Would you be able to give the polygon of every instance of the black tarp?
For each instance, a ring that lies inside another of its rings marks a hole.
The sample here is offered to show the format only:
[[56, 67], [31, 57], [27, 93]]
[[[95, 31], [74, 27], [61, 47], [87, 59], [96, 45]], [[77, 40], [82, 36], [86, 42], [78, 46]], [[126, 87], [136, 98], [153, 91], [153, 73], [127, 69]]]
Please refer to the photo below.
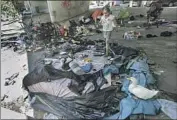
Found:
[[[106, 82], [103, 74], [102, 70], [99, 71], [93, 74], [76, 75], [71, 71], [64, 71], [56, 69], [51, 65], [38, 65], [35, 69], [24, 77], [23, 81], [23, 85], [28, 91], [31, 97], [32, 97], [36, 96], [36, 100], [32, 105], [33, 108], [38, 109], [45, 110], [43, 111], [49, 112], [58, 116], [62, 116], [67, 119], [95, 119], [100, 118], [111, 115], [114, 113], [118, 112], [119, 103], [121, 99], [125, 97], [125, 95], [120, 91], [120, 87], [119, 85], [115, 86], [111, 86], [107, 88], [100, 90], [101, 85]], [[59, 80], [63, 78], [66, 78], [71, 79], [77, 82], [79, 84], [72, 84], [68, 86], [67, 86], [72, 92], [77, 93], [78, 96], [67, 97], [63, 98], [55, 96], [50, 94], [38, 92], [33, 92], [29, 91], [28, 87], [33, 85], [36, 84], [44, 82], [51, 82], [55, 80]], [[115, 46], [117, 47], [112, 47], [112, 48], [116, 55], [120, 55], [122, 56], [121, 61], [113, 61], [116, 62], [120, 62], [125, 63], [125, 59], [127, 61], [132, 58], [138, 56], [139, 51], [138, 51], [134, 49], [121, 46]], [[95, 89], [93, 92], [82, 95], [81, 94], [87, 82], [93, 82]], [[97, 84], [98, 80], [100, 80], [100, 85]], [[123, 66], [126, 64], [122, 64]]]
[[35, 93], [36, 97], [36, 101], [32, 104], [32, 107], [36, 109], [44, 110], [44, 111], [52, 113], [58, 116], [62, 116], [66, 119], [96, 119], [101, 118], [105, 116], [108, 116], [113, 113], [118, 112], [119, 101], [126, 96], [118, 90], [120, 90], [119, 87], [115, 86], [117, 87], [111, 87], [98, 91], [81, 96], [75, 97], [71, 97], [65, 98], [65, 99], [50, 95], [42, 93]]

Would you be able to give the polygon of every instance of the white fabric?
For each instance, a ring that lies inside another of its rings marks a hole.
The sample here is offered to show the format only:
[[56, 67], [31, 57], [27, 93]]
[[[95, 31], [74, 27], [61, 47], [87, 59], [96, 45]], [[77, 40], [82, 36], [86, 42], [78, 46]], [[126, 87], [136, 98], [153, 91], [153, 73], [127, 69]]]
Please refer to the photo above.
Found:
[[104, 14], [101, 18], [101, 22], [103, 26], [103, 31], [112, 31], [115, 26], [114, 21], [113, 21], [115, 17], [112, 15], [110, 15], [106, 18]]
[[63, 78], [62, 79], [51, 81], [53, 82], [40, 82], [36, 84], [34, 84], [30, 86], [28, 86], [29, 91], [34, 92], [38, 92], [45, 93], [56, 96], [64, 98], [65, 97], [77, 96], [77, 94], [73, 93], [68, 87], [72, 82], [72, 80], [71, 79]]
[[89, 93], [95, 90], [95, 87], [93, 83], [91, 82], [87, 82], [87, 83], [82, 93], [83, 94]]
[[111, 80], [112, 82], [111, 78], [111, 74], [109, 74], [103, 77], [107, 80], [108, 83], [103, 85], [100, 89], [103, 89], [111, 86]]
[[44, 120], [51, 119], [49, 120], [53, 119], [57, 119], [55, 120], [60, 119], [58, 117], [50, 113], [51, 114], [46, 114], [48, 113], [44, 114], [43, 120], [44, 118]]

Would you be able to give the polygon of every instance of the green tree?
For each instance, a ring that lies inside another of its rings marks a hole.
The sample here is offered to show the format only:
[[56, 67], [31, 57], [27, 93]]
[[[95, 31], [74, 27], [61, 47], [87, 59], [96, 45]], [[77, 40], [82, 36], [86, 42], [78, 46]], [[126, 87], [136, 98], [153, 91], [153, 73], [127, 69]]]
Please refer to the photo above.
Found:
[[13, 1], [7, 0], [8, 1], [1, 0], [1, 14], [8, 16], [6, 17], [10, 17], [17, 18], [19, 16], [18, 12], [15, 8], [12, 2]]

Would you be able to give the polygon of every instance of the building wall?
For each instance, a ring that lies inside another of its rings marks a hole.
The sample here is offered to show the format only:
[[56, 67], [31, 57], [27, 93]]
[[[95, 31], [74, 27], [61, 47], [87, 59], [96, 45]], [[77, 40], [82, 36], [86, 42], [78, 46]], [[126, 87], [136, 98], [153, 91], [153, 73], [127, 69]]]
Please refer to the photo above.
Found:
[[68, 3], [65, 1], [47, 1], [48, 5], [49, 11], [51, 18], [52, 21], [55, 22], [57, 21], [58, 22], [74, 17], [78, 15], [86, 12], [87, 10], [88, 12], [89, 6], [89, 1], [69, 1]]
[[28, 4], [30, 4], [32, 12], [34, 13], [38, 12], [36, 10], [36, 7], [39, 7], [39, 12], [48, 11], [48, 8], [47, 1], [43, 0], [45, 1], [24, 1]]
[[[31, 6], [31, 11], [33, 14], [34, 19], [40, 17], [40, 21], [43, 22], [47, 20], [47, 22], [51, 22], [49, 21], [55, 22], [59, 22], [76, 16], [84, 13], [89, 10], [89, 1], [68, 1], [68, 5], [66, 1], [67, 0], [63, 1], [53, 1], [49, 0], [47, 1], [25, 1], [25, 5], [26, 7]], [[39, 10], [39, 14], [38, 11], [36, 9], [37, 7]], [[45, 15], [44, 15], [40, 13], [45, 13]], [[46, 13], [49, 14], [49, 15], [46, 15]], [[47, 16], [47, 18], [45, 17]]]

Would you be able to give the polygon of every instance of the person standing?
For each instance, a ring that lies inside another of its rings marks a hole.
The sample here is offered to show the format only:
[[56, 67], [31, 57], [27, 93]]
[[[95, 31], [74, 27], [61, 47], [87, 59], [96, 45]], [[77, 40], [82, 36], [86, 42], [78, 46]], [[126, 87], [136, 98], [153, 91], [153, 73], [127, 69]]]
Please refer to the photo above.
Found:
[[116, 27], [115, 16], [114, 17], [111, 13], [110, 15], [111, 12], [110, 9], [106, 7], [106, 8], [103, 9], [103, 16], [101, 18], [100, 23], [102, 24], [103, 28], [103, 36], [106, 42], [106, 56], [110, 55], [109, 54], [109, 43], [112, 31], [113, 31], [114, 27]]
[[95, 23], [96, 26], [97, 24], [98, 19], [100, 19], [103, 13], [103, 10], [101, 9], [96, 9], [92, 14], [91, 16]]

